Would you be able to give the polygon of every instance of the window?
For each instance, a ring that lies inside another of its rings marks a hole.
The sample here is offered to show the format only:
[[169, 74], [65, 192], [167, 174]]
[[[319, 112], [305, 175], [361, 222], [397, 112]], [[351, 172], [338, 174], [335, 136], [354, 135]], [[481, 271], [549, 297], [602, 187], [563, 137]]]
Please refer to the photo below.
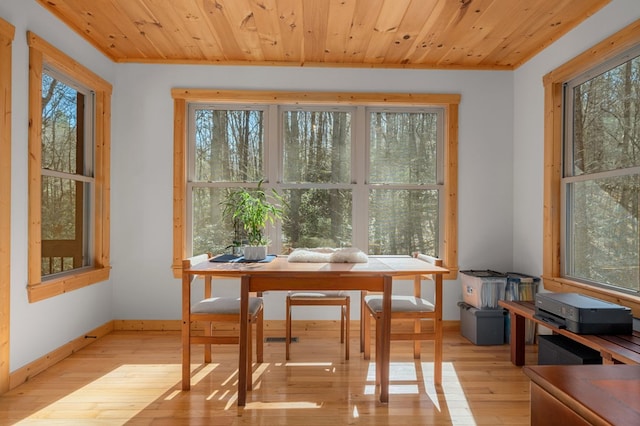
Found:
[[369, 124], [369, 168], [368, 179], [370, 183], [369, 198], [369, 254], [387, 254], [406, 253], [406, 248], [435, 256], [439, 255], [441, 243], [440, 236], [441, 220], [440, 207], [444, 196], [443, 173], [443, 130], [444, 112], [442, 108], [403, 111], [369, 110], [367, 115]]
[[564, 263], [564, 276], [598, 285], [607, 286], [637, 294], [640, 290], [638, 270], [640, 265], [640, 238], [638, 221], [640, 186], [640, 49], [635, 49], [630, 55], [626, 54], [605, 65], [568, 82], [565, 88], [565, 130], [563, 193], [564, 192], [566, 249]]
[[44, 69], [42, 77], [42, 112], [41, 161], [42, 165], [41, 222], [42, 255], [41, 266], [41, 273], [43, 277], [93, 265], [91, 263], [89, 240], [91, 236], [87, 230], [92, 214], [91, 194], [95, 191], [95, 180], [93, 176], [93, 150], [90, 124], [94, 101], [93, 93], [84, 88], [76, 89], [54, 70]]
[[39, 70], [30, 74], [30, 94], [29, 171], [29, 296], [31, 302], [108, 279], [109, 274], [109, 191], [109, 114], [111, 86], [93, 73], [75, 62], [30, 32], [28, 38], [31, 51], [31, 70]]
[[9, 337], [10, 321], [10, 247], [11, 243], [10, 239], [11, 227], [10, 221], [11, 211], [11, 127], [12, 43], [15, 31], [13, 26], [0, 18], [0, 169], [0, 301], [0, 361], [0, 394], [8, 391], [10, 386], [9, 379], [9, 373], [10, 341]]
[[638, 217], [638, 204], [640, 168], [639, 148], [640, 140], [640, 36], [636, 26], [629, 27], [545, 76], [546, 106], [545, 132], [544, 277], [545, 288], [554, 291], [576, 291], [631, 306], [637, 317], [640, 310], [640, 279], [638, 273], [640, 263]]
[[[375, 102], [357, 102], [358, 95], [349, 95], [350, 103], [341, 102], [342, 95], [322, 94], [316, 99], [306, 94], [308, 102], [301, 103], [299, 94], [285, 92], [272, 97], [246, 92], [231, 92], [222, 99], [219, 92], [199, 92], [175, 90], [175, 188], [174, 207], [176, 228], [174, 252], [174, 268], [178, 271], [180, 259], [194, 253], [225, 251], [237, 237], [232, 224], [222, 216], [225, 193], [237, 187], [256, 187], [262, 180], [265, 188], [277, 190], [285, 200], [285, 219], [269, 230], [272, 251], [286, 253], [295, 247], [356, 246], [372, 254], [408, 254], [415, 250], [443, 257], [455, 277], [455, 239], [456, 231], [455, 195], [457, 108], [459, 95], [397, 96], [398, 101], [388, 104], [381, 98]], [[447, 154], [452, 161], [445, 167]]]

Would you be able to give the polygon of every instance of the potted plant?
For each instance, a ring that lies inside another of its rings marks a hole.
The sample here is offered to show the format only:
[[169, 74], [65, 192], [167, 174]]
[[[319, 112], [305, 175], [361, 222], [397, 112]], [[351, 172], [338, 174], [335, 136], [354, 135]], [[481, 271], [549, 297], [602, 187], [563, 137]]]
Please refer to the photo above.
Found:
[[246, 233], [246, 244], [244, 248], [244, 257], [248, 260], [261, 260], [266, 258], [268, 241], [264, 233], [267, 223], [274, 223], [276, 219], [282, 218], [283, 214], [283, 199], [274, 189], [269, 197], [263, 189], [261, 180], [256, 189], [248, 189], [244, 188], [228, 191], [225, 202], [224, 214], [230, 217], [234, 224], [235, 238], [234, 244], [239, 243], [238, 230], [239, 225]]

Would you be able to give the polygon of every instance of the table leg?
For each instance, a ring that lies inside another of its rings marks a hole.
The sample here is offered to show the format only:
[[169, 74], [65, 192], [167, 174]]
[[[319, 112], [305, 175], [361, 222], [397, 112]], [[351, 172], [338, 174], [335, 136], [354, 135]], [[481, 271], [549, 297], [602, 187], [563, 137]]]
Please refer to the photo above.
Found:
[[510, 311], [510, 320], [511, 324], [510, 337], [511, 360], [514, 365], [521, 366], [525, 364], [525, 336], [526, 332], [525, 327], [525, 317], [518, 315], [512, 311]]
[[247, 389], [248, 363], [248, 307], [250, 280], [250, 276], [243, 275], [241, 279], [240, 322], [239, 354], [238, 379], [238, 406], [245, 406], [246, 402]]
[[190, 318], [191, 276], [188, 272], [183, 272], [182, 285], [182, 321], [181, 330], [182, 352], [182, 390], [190, 390], [190, 363], [191, 359], [190, 336]]
[[360, 351], [361, 353], [365, 352], [364, 346], [365, 340], [365, 330], [364, 326], [365, 322], [365, 311], [364, 298], [367, 292], [362, 290], [360, 292]]
[[381, 333], [380, 358], [375, 361], [380, 363], [380, 402], [384, 403], [388, 403], [389, 397], [389, 383], [390, 361], [390, 343], [391, 321], [391, 307], [392, 285], [392, 276], [383, 276], [383, 300], [382, 319], [381, 324], [382, 328]]
[[435, 339], [434, 343], [435, 347], [434, 360], [434, 384], [438, 386], [442, 385], [442, 370], [443, 348], [443, 317], [442, 312], [443, 306], [443, 292], [442, 285], [443, 278], [442, 274], [439, 274], [434, 277], [435, 285], [435, 292], [436, 316], [434, 325], [435, 331]]

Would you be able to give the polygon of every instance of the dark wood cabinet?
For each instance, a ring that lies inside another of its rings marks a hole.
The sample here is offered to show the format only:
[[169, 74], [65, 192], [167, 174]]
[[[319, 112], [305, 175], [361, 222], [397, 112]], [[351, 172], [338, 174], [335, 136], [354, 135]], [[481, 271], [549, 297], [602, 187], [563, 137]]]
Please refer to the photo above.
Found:
[[529, 366], [522, 369], [531, 380], [531, 425], [563, 425], [640, 425], [640, 365], [577, 365], [573, 366]]

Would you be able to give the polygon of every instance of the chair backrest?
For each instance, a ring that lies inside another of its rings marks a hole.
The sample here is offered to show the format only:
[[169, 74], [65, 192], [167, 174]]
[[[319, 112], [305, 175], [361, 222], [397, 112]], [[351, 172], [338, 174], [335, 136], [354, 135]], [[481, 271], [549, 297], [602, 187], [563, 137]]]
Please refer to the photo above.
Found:
[[183, 268], [188, 268], [194, 265], [205, 261], [209, 259], [212, 256], [208, 253], [204, 253], [204, 254], [197, 255], [183, 260], [182, 265]]
[[444, 264], [443, 263], [442, 259], [431, 256], [417, 252], [413, 252], [413, 257], [420, 259], [437, 266], [441, 266]]
[[[443, 266], [443, 261], [442, 259], [431, 256], [417, 252], [413, 252], [413, 257], [422, 260], [439, 267]], [[424, 277], [429, 279], [433, 279], [433, 276], [429, 275], [425, 275]]]
[[[182, 260], [182, 266], [183, 270], [188, 269], [192, 266], [206, 261], [211, 257], [211, 253], [203, 253], [205, 254], [196, 255], [186, 259]], [[207, 275], [205, 278], [204, 287], [204, 298], [208, 298], [211, 297], [211, 276]], [[196, 275], [191, 275], [191, 278], [188, 284], [192, 284], [196, 278]], [[184, 288], [183, 291], [187, 291]]]
[[[421, 292], [421, 279], [428, 279], [434, 281], [436, 285], [440, 287], [440, 291], [433, 291], [436, 295], [435, 297], [439, 299], [438, 293], [441, 293], [442, 275], [424, 274], [426, 275], [414, 276], [414, 295], [417, 297], [422, 297]], [[417, 252], [412, 253], [413, 257], [427, 262], [436, 266], [443, 266], [443, 261], [439, 258]], [[441, 301], [435, 300], [436, 303], [442, 303]]]

